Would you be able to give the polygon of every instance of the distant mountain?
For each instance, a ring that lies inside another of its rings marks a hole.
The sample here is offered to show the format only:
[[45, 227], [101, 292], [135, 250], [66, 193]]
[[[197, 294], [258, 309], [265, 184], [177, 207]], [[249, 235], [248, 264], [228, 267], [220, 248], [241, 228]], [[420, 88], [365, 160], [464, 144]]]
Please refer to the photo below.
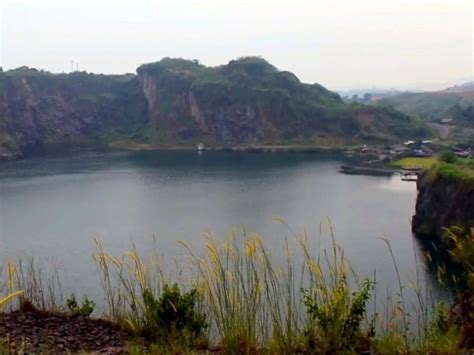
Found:
[[469, 82], [464, 84], [451, 87], [440, 91], [436, 91], [413, 93], [404, 93], [400, 94], [373, 100], [371, 103], [378, 106], [392, 107], [411, 116], [417, 116], [429, 121], [438, 121], [443, 118], [453, 118], [458, 124], [467, 126], [474, 127], [474, 82]]
[[53, 74], [24, 67], [0, 73], [0, 154], [29, 154], [58, 149], [124, 144], [146, 144], [150, 145], [173, 144], [193, 145], [200, 141], [212, 145], [295, 144], [319, 144], [333, 140], [343, 142], [386, 141], [427, 135], [428, 131], [422, 123], [391, 108], [344, 103], [339, 95], [318, 84], [302, 84], [295, 75], [286, 71], [280, 71], [263, 59], [256, 57], [244, 57], [217, 67], [207, 67], [190, 60], [165, 58], [158, 62], [142, 65], [137, 70], [137, 75], [100, 75], [77, 72], [69, 74]]
[[474, 81], [470, 82], [468, 82], [460, 85], [456, 85], [452, 87], [446, 88], [448, 89], [443, 90], [444, 92], [455, 93], [465, 93], [474, 92]]

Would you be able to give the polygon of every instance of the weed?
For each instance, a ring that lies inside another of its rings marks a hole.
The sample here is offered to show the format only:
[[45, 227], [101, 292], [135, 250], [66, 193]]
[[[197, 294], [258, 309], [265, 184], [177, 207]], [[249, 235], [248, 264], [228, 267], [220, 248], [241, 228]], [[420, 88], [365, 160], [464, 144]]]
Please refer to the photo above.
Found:
[[94, 310], [95, 306], [95, 302], [91, 300], [86, 296], [84, 298], [80, 306], [78, 303], [74, 294], [71, 294], [71, 295], [66, 301], [67, 306], [69, 310], [73, 315], [90, 316]]

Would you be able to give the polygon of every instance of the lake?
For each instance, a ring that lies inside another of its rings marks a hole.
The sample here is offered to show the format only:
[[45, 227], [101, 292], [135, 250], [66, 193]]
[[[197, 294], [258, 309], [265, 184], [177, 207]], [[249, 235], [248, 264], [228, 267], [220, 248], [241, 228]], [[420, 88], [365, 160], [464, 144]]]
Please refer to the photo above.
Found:
[[[160, 253], [169, 258], [183, 259], [187, 253], [177, 241], [182, 240], [198, 253], [203, 250], [204, 241], [203, 234], [211, 230], [218, 240], [224, 240], [232, 229], [240, 235], [242, 230], [259, 232], [276, 255], [283, 251], [285, 238], [292, 238], [291, 230], [276, 219], [280, 216], [297, 234], [306, 230], [316, 243], [319, 238], [320, 223], [330, 219], [338, 242], [359, 275], [372, 277], [376, 268], [378, 289], [385, 293], [388, 286], [395, 293], [398, 287], [390, 252], [381, 237], [388, 237], [405, 284], [414, 279], [418, 271], [418, 282], [437, 298], [449, 298], [449, 292], [437, 284], [433, 272], [425, 265], [420, 244], [411, 234], [410, 221], [415, 208], [416, 188], [414, 183], [400, 181], [399, 177], [347, 176], [338, 172], [342, 160], [338, 157], [299, 153], [271, 153], [179, 152], [168, 151], [89, 154], [71, 157], [37, 158], [0, 164], [0, 249], [3, 256], [34, 256], [46, 260], [52, 259], [59, 265], [66, 289], [100, 298], [99, 285], [92, 257], [95, 248], [93, 237], [99, 238], [108, 250], [116, 254], [127, 251], [133, 242], [139, 251], [145, 253], [150, 250], [155, 235]], [[325, 227], [322, 238], [329, 241], [329, 235]]]

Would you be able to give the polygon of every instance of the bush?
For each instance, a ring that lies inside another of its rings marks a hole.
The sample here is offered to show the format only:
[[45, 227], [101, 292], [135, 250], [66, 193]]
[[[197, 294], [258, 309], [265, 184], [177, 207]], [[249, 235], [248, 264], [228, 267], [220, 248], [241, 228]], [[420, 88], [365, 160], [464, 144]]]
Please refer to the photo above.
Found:
[[70, 311], [73, 315], [79, 315], [88, 317], [93, 311], [95, 307], [95, 303], [93, 300], [89, 300], [86, 296], [79, 307], [79, 305], [74, 294], [71, 294], [70, 298], [66, 299], [67, 306]]
[[443, 162], [447, 163], [452, 164], [456, 162], [456, 156], [451, 152], [446, 151], [442, 153], [441, 152], [439, 159], [442, 163]]
[[190, 291], [182, 293], [176, 283], [171, 286], [166, 283], [159, 298], [155, 298], [150, 289], [144, 291], [143, 298], [146, 312], [145, 316], [144, 337], [155, 340], [159, 338], [165, 341], [176, 338], [186, 341], [194, 342], [203, 332], [207, 327], [206, 318], [204, 314], [196, 311], [197, 293], [197, 289], [193, 287]]
[[365, 279], [360, 290], [350, 294], [348, 285], [344, 279], [341, 279], [337, 287], [326, 302], [320, 302], [317, 293], [303, 290], [303, 301], [310, 319], [317, 322], [314, 327], [309, 326], [307, 333], [308, 340], [311, 348], [315, 346], [322, 348], [314, 349], [319, 352], [326, 353], [333, 353], [350, 349], [357, 347], [357, 341], [363, 337], [360, 325], [365, 316], [367, 303], [371, 296], [371, 292], [374, 287], [374, 282], [368, 279]]

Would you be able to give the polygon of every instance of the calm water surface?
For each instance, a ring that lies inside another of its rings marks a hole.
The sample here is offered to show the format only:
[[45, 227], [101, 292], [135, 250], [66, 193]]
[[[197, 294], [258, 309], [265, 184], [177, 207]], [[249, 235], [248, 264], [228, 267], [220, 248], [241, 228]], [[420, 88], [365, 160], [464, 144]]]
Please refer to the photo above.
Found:
[[[76, 157], [42, 158], [0, 164], [0, 248], [2, 255], [33, 256], [55, 260], [60, 266], [66, 288], [99, 297], [98, 282], [92, 258], [94, 248], [93, 237], [99, 237], [110, 252], [120, 253], [128, 249], [132, 242], [144, 253], [150, 250], [155, 235], [160, 252], [169, 258], [182, 258], [187, 252], [176, 242], [183, 239], [197, 252], [203, 250], [203, 233], [213, 231], [218, 239], [224, 239], [231, 230], [259, 232], [277, 256], [283, 249], [285, 239], [293, 234], [274, 217], [281, 217], [297, 232], [308, 231], [317, 246], [320, 223], [330, 218], [338, 241], [359, 274], [371, 277], [377, 269], [378, 288], [385, 293], [388, 286], [395, 293], [397, 284], [390, 254], [381, 237], [389, 237], [405, 283], [415, 278], [418, 263], [419, 283], [434, 288], [430, 293], [443, 298], [448, 293], [438, 286], [424, 264], [420, 247], [410, 230], [410, 220], [414, 210], [416, 195], [415, 184], [400, 181], [398, 177], [349, 176], [337, 173], [342, 161], [312, 154], [287, 153], [281, 154], [166, 152], [143, 152], [139, 153], [93, 154]], [[324, 233], [322, 245], [326, 245], [328, 233]]]

